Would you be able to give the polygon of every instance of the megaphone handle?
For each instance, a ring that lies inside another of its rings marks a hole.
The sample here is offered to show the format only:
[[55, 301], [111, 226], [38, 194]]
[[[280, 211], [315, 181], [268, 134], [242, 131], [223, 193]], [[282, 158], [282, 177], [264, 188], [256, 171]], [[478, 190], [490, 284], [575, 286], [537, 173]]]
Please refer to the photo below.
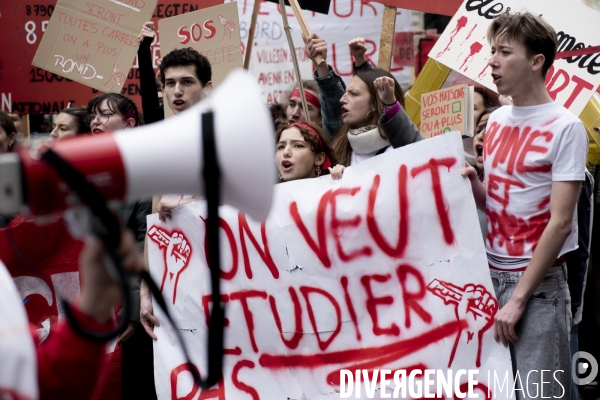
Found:
[[208, 349], [208, 376], [203, 387], [212, 387], [222, 379], [224, 331], [224, 310], [221, 304], [220, 285], [220, 255], [219, 214], [218, 209], [220, 201], [220, 171], [217, 158], [216, 143], [216, 136], [214, 130], [214, 115], [211, 110], [201, 115], [202, 142], [204, 162], [203, 174], [207, 204], [207, 226], [208, 248], [208, 260], [211, 272], [212, 306], [209, 322]]
[[[220, 170], [217, 162], [216, 143], [214, 131], [214, 115], [212, 111], [201, 114], [201, 125], [204, 166], [202, 173], [204, 178], [207, 203], [208, 260], [211, 272], [212, 304], [209, 321], [209, 328], [207, 345], [208, 363], [208, 375], [206, 380], [202, 380], [196, 366], [191, 362], [187, 348], [179, 329], [173, 330], [180, 344], [190, 372], [196, 384], [204, 389], [210, 388], [218, 383], [222, 379], [223, 360], [225, 311], [220, 299], [220, 250], [218, 209], [220, 196], [220, 188], [219, 184]], [[146, 281], [153, 296], [171, 324], [175, 326], [165, 301], [161, 294], [160, 289], [145, 270], [141, 276]]]

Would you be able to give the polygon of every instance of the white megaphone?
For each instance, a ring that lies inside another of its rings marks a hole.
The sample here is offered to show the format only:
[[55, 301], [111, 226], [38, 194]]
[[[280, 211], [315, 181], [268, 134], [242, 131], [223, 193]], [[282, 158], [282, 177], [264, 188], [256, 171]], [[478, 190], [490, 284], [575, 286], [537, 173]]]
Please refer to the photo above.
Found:
[[[201, 113], [213, 111], [217, 159], [220, 171], [221, 202], [241, 210], [257, 221], [262, 221], [267, 217], [271, 204], [275, 172], [273, 123], [267, 107], [261, 100], [259, 88], [253, 77], [242, 69], [231, 73], [208, 99], [178, 115], [161, 122], [139, 128], [54, 142], [51, 148], [72, 165], [92, 183], [107, 200], [131, 201], [158, 194], [181, 193], [204, 196], [204, 179], [201, 173], [203, 165]], [[0, 155], [0, 214], [9, 215], [25, 212], [35, 215], [45, 215], [64, 210], [72, 205], [71, 191], [52, 168], [39, 158], [37, 152], [30, 148], [24, 148], [17, 152]]]

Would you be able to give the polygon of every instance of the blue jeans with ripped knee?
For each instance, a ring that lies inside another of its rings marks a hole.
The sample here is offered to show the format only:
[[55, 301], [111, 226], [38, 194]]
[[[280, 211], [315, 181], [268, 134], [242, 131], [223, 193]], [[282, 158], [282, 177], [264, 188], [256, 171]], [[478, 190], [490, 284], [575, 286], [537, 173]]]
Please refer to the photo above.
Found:
[[[569, 343], [572, 317], [566, 265], [552, 267], [528, 302], [524, 313], [514, 330], [519, 340], [515, 343], [509, 343], [516, 389], [513, 397], [519, 400], [548, 397], [569, 400], [571, 388], [571, 361]], [[524, 272], [507, 272], [490, 270], [491, 277], [500, 309], [507, 304]]]

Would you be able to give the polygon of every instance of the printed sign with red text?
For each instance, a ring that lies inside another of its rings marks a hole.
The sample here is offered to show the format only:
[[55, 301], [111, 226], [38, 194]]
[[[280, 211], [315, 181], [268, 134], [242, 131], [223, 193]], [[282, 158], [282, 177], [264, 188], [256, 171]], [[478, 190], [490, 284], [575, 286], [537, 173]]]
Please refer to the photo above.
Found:
[[574, 1], [568, 2], [568, 12], [565, 12], [565, 2], [558, 0], [495, 0], [491, 1], [465, 0], [428, 56], [434, 59], [489, 88], [496, 91], [488, 64], [491, 54], [491, 49], [488, 43], [487, 30], [493, 19], [509, 9], [513, 12], [521, 12], [528, 11], [536, 15], [541, 15], [556, 31], [559, 45], [557, 57], [546, 78], [546, 86], [551, 97], [578, 116], [586, 105], [600, 84], [600, 53], [598, 49], [589, 51], [587, 47], [598, 45], [597, 41], [600, 36], [600, 13], [584, 5]]
[[[220, 207], [222, 300], [226, 306], [224, 379], [214, 390], [202, 391], [194, 384], [170, 325], [155, 304], [155, 314], [162, 324], [154, 330], [159, 339], [154, 342], [155, 383], [159, 399], [200, 398], [309, 399], [340, 398], [340, 369], [441, 370], [478, 370], [475, 392], [482, 398], [508, 398], [493, 387], [494, 376], [513, 385], [509, 351], [493, 340], [493, 322], [497, 307], [482, 240], [473, 240], [473, 233], [479, 231], [475, 206], [468, 181], [459, 175], [464, 162], [461, 137], [455, 132], [398, 149], [345, 170], [342, 181], [334, 181], [328, 176], [276, 185], [273, 207], [267, 220], [261, 225], [231, 207]], [[150, 272], [159, 284], [201, 376], [206, 377], [206, 337], [211, 288], [205, 248], [205, 203], [197, 202], [173, 210], [173, 218], [162, 224], [156, 215], [148, 216]], [[464, 390], [467, 377], [456, 381]]]

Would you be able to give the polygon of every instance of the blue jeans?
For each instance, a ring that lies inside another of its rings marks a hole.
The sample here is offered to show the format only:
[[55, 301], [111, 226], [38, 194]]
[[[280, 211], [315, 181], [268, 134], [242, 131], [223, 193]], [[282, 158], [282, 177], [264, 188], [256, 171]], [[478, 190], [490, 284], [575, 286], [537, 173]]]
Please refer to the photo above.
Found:
[[[571, 301], [568, 287], [566, 265], [552, 267], [528, 302], [524, 313], [514, 329], [519, 341], [509, 344], [516, 387], [515, 394], [516, 399], [523, 399], [549, 397], [570, 400], [571, 384], [571, 360], [569, 342], [572, 317], [571, 310]], [[524, 272], [504, 272], [489, 269], [500, 309], [507, 304]]]

